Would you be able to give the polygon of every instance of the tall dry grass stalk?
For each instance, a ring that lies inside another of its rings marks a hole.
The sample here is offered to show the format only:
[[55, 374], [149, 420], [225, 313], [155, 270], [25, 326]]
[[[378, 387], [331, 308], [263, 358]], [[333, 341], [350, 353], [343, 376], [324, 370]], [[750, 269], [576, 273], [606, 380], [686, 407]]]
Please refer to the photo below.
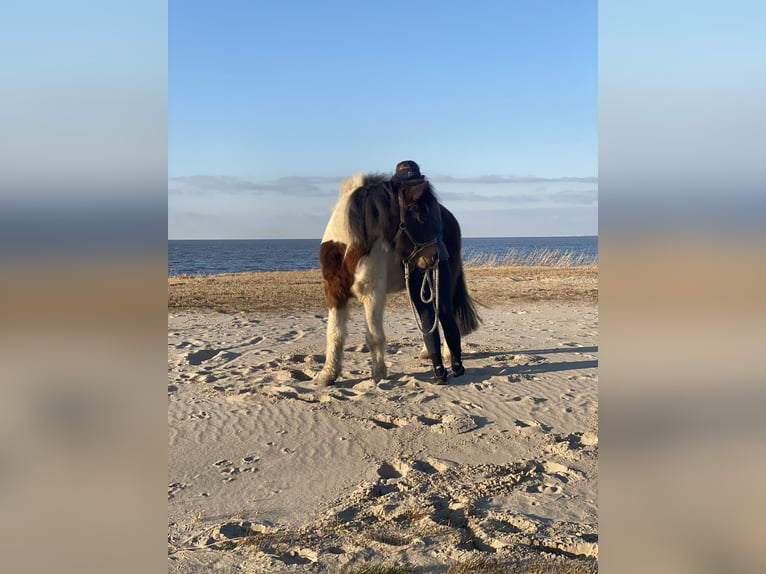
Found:
[[597, 258], [587, 254], [548, 248], [544, 249], [537, 249], [523, 253], [516, 249], [510, 248], [503, 255], [491, 254], [471, 254], [463, 260], [466, 267], [485, 267], [522, 266], [567, 267], [589, 266], [597, 263]]
[[413, 568], [405, 565], [395, 564], [363, 563], [359, 563], [344, 568], [339, 571], [338, 574], [411, 574], [414, 572]]

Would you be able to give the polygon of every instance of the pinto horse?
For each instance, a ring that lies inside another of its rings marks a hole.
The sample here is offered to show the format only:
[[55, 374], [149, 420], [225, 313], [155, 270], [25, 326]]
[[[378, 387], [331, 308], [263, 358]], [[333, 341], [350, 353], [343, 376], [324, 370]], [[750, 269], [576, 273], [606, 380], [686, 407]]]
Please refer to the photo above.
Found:
[[[455, 376], [463, 373], [460, 358], [460, 337], [475, 330], [481, 320], [467, 291], [461, 258], [461, 236], [459, 224], [453, 214], [439, 203], [429, 182], [407, 185], [390, 181], [387, 175], [359, 173], [347, 178], [341, 183], [339, 196], [321, 241], [319, 256], [328, 311], [326, 358], [323, 368], [314, 380], [320, 386], [332, 385], [341, 372], [343, 349], [347, 333], [348, 301], [354, 296], [363, 304], [366, 321], [366, 341], [371, 354], [372, 378], [376, 383], [387, 376], [383, 314], [386, 294], [408, 288], [436, 374], [434, 382], [446, 383], [446, 373], [436, 371], [442, 360], [436, 318], [441, 321]], [[441, 221], [442, 242], [448, 254], [447, 261], [439, 261], [439, 247], [432, 223], [435, 216]], [[446, 275], [433, 273], [436, 268], [446, 271]], [[431, 301], [439, 301], [438, 305], [430, 306]]]

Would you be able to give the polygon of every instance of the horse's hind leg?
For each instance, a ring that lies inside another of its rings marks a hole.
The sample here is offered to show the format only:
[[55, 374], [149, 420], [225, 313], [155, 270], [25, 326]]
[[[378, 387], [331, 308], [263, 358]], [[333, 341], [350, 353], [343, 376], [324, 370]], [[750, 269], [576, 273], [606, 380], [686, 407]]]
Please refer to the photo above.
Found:
[[367, 328], [366, 329], [366, 341], [371, 354], [372, 372], [372, 379], [376, 382], [387, 377], [387, 367], [385, 363], [385, 346], [386, 342], [383, 324], [383, 314], [385, 303], [385, 290], [376, 292], [369, 293], [363, 299], [363, 303]]
[[[444, 361], [449, 361], [451, 357], [451, 354], [448, 346], [446, 340], [442, 344], [442, 354]], [[429, 359], [430, 355], [427, 346], [423, 343], [419, 356], [420, 359]]]
[[317, 384], [321, 386], [331, 385], [337, 378], [341, 372], [343, 347], [345, 343], [347, 332], [348, 307], [344, 305], [341, 307], [330, 307], [328, 315], [326, 351], [326, 357], [324, 366], [322, 370], [314, 379]]

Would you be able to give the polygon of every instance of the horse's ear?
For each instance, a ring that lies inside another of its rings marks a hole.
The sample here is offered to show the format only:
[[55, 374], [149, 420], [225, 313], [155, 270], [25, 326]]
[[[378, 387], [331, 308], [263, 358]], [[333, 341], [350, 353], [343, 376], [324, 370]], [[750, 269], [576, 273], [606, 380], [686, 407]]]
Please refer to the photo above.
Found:
[[409, 202], [416, 202], [422, 197], [426, 190], [428, 186], [428, 182], [424, 182], [410, 187], [405, 190], [405, 199]]

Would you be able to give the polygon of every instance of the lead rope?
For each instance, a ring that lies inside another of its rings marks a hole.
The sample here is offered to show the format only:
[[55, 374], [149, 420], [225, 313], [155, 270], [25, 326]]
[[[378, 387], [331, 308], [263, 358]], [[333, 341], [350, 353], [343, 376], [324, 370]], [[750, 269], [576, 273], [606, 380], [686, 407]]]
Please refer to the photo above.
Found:
[[[395, 244], [400, 234], [405, 233], [413, 244], [414, 249], [407, 260], [403, 262], [407, 295], [418, 328], [423, 335], [430, 335], [436, 330], [438, 321], [438, 311], [439, 297], [438, 293], [439, 277], [438, 266], [429, 268], [424, 271], [423, 281], [420, 288], [419, 294], [421, 301], [425, 304], [432, 304], [434, 308], [434, 320], [430, 330], [426, 331], [423, 327], [418, 313], [411, 296], [409, 286], [409, 281], [410, 265], [418, 252], [431, 245], [436, 243], [436, 239], [426, 243], [420, 244], [414, 239], [406, 228], [405, 223], [404, 205], [401, 196], [397, 195], [400, 218], [399, 227], [393, 241]], [[427, 284], [431, 293], [427, 298], [425, 295], [425, 288]]]
[[[436, 330], [438, 321], [439, 289], [439, 274], [438, 267], [433, 267], [425, 270], [419, 293], [421, 301], [425, 304], [432, 304], [434, 311], [434, 320], [430, 330], [426, 331], [423, 327], [422, 322], [412, 299], [409, 287], [409, 280], [410, 268], [408, 264], [405, 264], [405, 283], [409, 301], [415, 318], [416, 324], [423, 335], [430, 335]], [[430, 291], [430, 295], [426, 298], [425, 291], [427, 285]]]

